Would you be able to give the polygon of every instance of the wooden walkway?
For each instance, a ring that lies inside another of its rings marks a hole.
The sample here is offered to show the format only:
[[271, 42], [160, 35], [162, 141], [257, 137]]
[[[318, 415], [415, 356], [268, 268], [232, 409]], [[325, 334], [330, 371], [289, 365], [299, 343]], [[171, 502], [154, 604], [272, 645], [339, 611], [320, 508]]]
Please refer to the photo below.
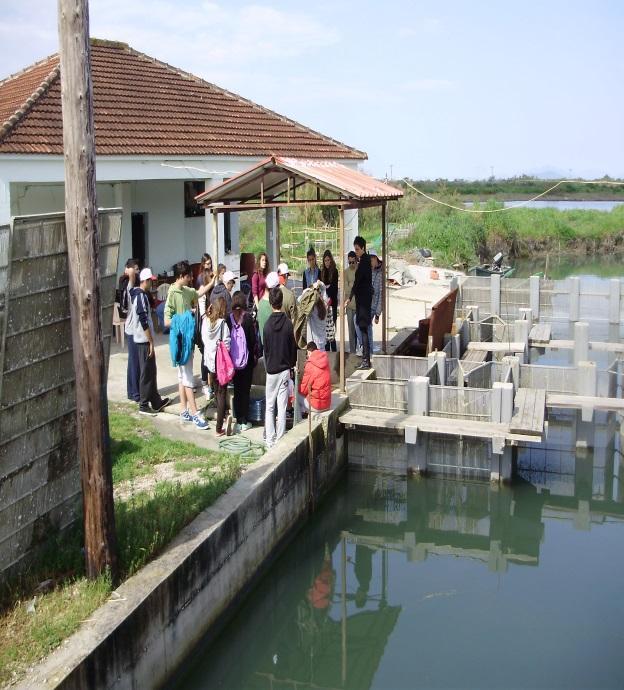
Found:
[[510, 425], [510, 430], [514, 433], [526, 434], [540, 436], [542, 435], [544, 428], [544, 424], [546, 404], [546, 391], [542, 389], [519, 388], [516, 392], [514, 402], [514, 410]]
[[618, 398], [598, 397], [567, 394], [560, 394], [548, 393], [546, 397], [546, 403], [548, 407], [559, 408], [577, 409], [590, 408], [598, 410], [604, 410], [620, 412], [624, 412], [624, 399]]

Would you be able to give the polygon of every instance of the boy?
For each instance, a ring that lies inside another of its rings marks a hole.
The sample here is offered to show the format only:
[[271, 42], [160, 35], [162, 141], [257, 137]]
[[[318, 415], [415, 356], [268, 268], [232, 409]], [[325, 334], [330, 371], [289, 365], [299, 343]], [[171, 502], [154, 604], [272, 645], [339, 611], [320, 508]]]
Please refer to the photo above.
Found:
[[162, 398], [158, 392], [156, 362], [153, 334], [154, 334], [149, 297], [152, 282], [155, 278], [150, 268], [144, 268], [139, 275], [139, 286], [130, 289], [130, 308], [126, 326], [129, 330], [136, 348], [139, 368], [139, 390], [140, 394], [139, 407], [139, 413], [149, 415], [157, 414], [170, 403], [170, 398]]
[[[278, 284], [270, 290], [269, 299], [272, 311], [264, 327], [263, 338], [265, 366], [267, 374], [266, 381], [265, 439], [267, 447], [271, 448], [284, 435], [286, 428], [286, 411], [288, 403], [289, 391], [290, 369], [295, 366], [296, 362], [297, 351], [292, 323], [282, 310], [283, 302], [283, 294]], [[275, 425], [275, 406], [277, 402], [277, 435]]]
[[[209, 286], [202, 286], [197, 290], [189, 286], [193, 279], [191, 267], [187, 261], [181, 261], [174, 265], [174, 273], [175, 281], [169, 290], [166, 302], [164, 314], [165, 326], [170, 327], [174, 315], [182, 315], [197, 305], [198, 299], [208, 291]], [[196, 406], [194, 391], [193, 364], [193, 348], [191, 348], [189, 357], [185, 363], [178, 365], [179, 394], [182, 411], [180, 417], [182, 422], [195, 424], [196, 428], [203, 430], [208, 429], [208, 425], [204, 419], [199, 413]]]

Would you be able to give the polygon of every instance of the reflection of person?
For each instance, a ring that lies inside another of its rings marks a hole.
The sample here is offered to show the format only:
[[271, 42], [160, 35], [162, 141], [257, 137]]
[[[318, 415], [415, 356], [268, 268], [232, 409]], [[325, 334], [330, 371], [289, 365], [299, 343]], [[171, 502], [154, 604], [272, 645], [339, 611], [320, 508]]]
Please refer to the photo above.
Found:
[[355, 596], [355, 603], [358, 608], [362, 608], [366, 603], [372, 577], [372, 560], [373, 552], [369, 547], [361, 545], [356, 545], [354, 572], [358, 581], [358, 589]]
[[331, 556], [328, 545], [326, 544], [324, 558], [321, 569], [307, 593], [308, 600], [313, 607], [318, 610], [326, 610], [330, 607], [335, 579], [335, 573], [332, 566]]

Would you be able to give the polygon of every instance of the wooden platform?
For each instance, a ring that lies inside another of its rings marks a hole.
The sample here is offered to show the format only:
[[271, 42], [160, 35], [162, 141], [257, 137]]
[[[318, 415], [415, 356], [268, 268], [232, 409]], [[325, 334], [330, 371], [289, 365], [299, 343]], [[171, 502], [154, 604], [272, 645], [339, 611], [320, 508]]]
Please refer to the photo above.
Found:
[[536, 323], [532, 328], [529, 334], [529, 340], [531, 345], [537, 347], [550, 341], [552, 332], [552, 328], [551, 324], [541, 323]]
[[429, 416], [410, 415], [398, 412], [393, 413], [376, 410], [353, 409], [340, 416], [340, 422], [351, 428], [362, 428], [380, 430], [402, 430], [409, 428], [428, 433], [433, 433], [458, 437], [462, 436], [486, 439], [497, 439], [514, 443], [523, 442], [536, 442], [535, 434], [517, 433], [512, 432], [508, 424]]
[[624, 412], [624, 399], [616, 398], [601, 397], [548, 393], [546, 397], [546, 403], [548, 407], [575, 409], [592, 408], [598, 410], [606, 410]]
[[517, 433], [541, 436], [544, 429], [544, 424], [546, 404], [546, 391], [542, 389], [519, 388], [515, 394], [513, 415], [510, 424], [510, 431]]
[[519, 352], [523, 352], [525, 348], [525, 344], [522, 342], [507, 341], [501, 342], [488, 342], [472, 341], [468, 343], [467, 350], [470, 351], [501, 352], [510, 353]]

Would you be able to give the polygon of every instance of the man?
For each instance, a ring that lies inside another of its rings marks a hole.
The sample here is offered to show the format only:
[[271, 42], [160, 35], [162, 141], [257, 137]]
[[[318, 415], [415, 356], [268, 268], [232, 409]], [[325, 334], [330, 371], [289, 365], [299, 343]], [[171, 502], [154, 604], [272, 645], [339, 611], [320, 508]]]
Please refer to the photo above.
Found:
[[369, 341], [371, 349], [374, 353], [379, 351], [374, 345], [372, 320], [377, 325], [383, 309], [382, 295], [383, 275], [382, 261], [374, 250], [370, 250], [369, 254], [371, 258], [372, 277], [373, 295], [371, 305], [371, 323], [368, 329]]
[[210, 296], [210, 304], [214, 303], [218, 297], [223, 297], [226, 304], [226, 314], [228, 317], [231, 312], [232, 297], [231, 296], [232, 291], [235, 284], [235, 274], [231, 271], [225, 271], [222, 276], [221, 281], [216, 283]]
[[[292, 324], [290, 320], [282, 310], [283, 304], [283, 294], [280, 286], [274, 286], [269, 293], [269, 300], [272, 311], [264, 327], [263, 338], [265, 367], [267, 373], [265, 395], [266, 400], [265, 421], [265, 439], [267, 447], [271, 448], [285, 434], [286, 426], [286, 412], [288, 403], [289, 391], [290, 369], [296, 365], [297, 351]], [[277, 403], [277, 433], [275, 426], [275, 407]]]
[[294, 327], [297, 315], [297, 304], [294, 292], [287, 287], [287, 283], [289, 276], [289, 269], [286, 263], [280, 263], [277, 270], [280, 286], [283, 296], [283, 304], [282, 309], [289, 317]]
[[[351, 298], [347, 303], [346, 312], [346, 318], [348, 327], [349, 341], [349, 352], [355, 355], [358, 341], [358, 337], [354, 318], [356, 311], [355, 299]], [[345, 287], [344, 285], [345, 295], [350, 295], [354, 284], [357, 262], [356, 254], [353, 250], [348, 253], [348, 267], [344, 274]]]
[[371, 323], [371, 307], [373, 290], [372, 285], [372, 271], [370, 255], [366, 251], [366, 242], [363, 237], [357, 235], [354, 241], [354, 250], [359, 262], [357, 267], [353, 286], [350, 295], [343, 305], [345, 309], [351, 299], [355, 296], [356, 306], [355, 320], [361, 334], [363, 357], [359, 369], [371, 369], [370, 356], [370, 343], [368, 333], [368, 328]]
[[[165, 326], [170, 327], [175, 316], [183, 316], [197, 306], [198, 298], [205, 294], [209, 288], [205, 285], [196, 290], [190, 286], [193, 278], [191, 268], [187, 261], [180, 261], [174, 267], [174, 275], [175, 281], [169, 289], [164, 312]], [[192, 339], [187, 360], [178, 364], [178, 376], [180, 401], [182, 410], [180, 417], [182, 422], [195, 424], [196, 428], [203, 430], [208, 429], [208, 425], [204, 419], [198, 412], [196, 405], [194, 391], [193, 364], [193, 349], [192, 344], [195, 331], [195, 318], [187, 320], [187, 332], [180, 332], [180, 338]], [[172, 352], [172, 360], [176, 354]]]
[[127, 327], [136, 347], [139, 367], [139, 388], [140, 394], [139, 413], [149, 415], [157, 414], [170, 403], [170, 399], [161, 397], [158, 390], [157, 381], [156, 359], [154, 348], [154, 332], [149, 299], [152, 283], [155, 279], [150, 268], [144, 268], [139, 275], [139, 286], [130, 289], [130, 297], [131, 303], [127, 321]]

